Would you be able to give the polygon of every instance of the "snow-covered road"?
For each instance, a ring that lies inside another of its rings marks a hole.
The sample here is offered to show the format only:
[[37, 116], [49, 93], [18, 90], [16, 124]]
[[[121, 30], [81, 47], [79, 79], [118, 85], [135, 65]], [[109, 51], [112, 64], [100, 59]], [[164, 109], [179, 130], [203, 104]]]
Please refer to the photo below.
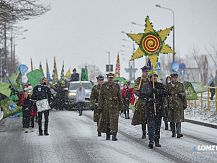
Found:
[[217, 145], [217, 133], [216, 129], [206, 127], [192, 124], [185, 122], [182, 128], [184, 135], [183, 139], [171, 138], [171, 132], [162, 129], [160, 142], [162, 146], [161, 148], [155, 148], [152, 150], [148, 148], [148, 139], [144, 140], [141, 139], [141, 130], [140, 126], [131, 126], [131, 120], [125, 119], [120, 117], [118, 140], [117, 142], [109, 141], [105, 141], [105, 136], [103, 133], [102, 137], [97, 137], [96, 126], [92, 119], [93, 111], [84, 111], [82, 116], [78, 116], [78, 112], [62, 111], [57, 111], [50, 114], [49, 130], [50, 136], [38, 136], [37, 129], [29, 133], [24, 133], [21, 127], [21, 119], [17, 118], [17, 119], [8, 118], [0, 122], [0, 163], [81, 163], [87, 163], [91, 162], [96, 163], [100, 162], [107, 163], [128, 163], [141, 162], [139, 163], [152, 162], [156, 163], [171, 162], [217, 162], [217, 151], [213, 152], [209, 151], [198, 151], [194, 149], [201, 145]]

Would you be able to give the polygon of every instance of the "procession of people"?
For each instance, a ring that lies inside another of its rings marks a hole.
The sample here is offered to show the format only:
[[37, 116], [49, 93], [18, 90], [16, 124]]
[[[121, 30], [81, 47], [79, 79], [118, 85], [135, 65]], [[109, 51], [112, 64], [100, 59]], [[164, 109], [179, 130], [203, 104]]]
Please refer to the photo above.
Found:
[[[178, 81], [178, 73], [174, 72], [167, 76], [165, 84], [159, 82], [158, 75], [155, 71], [150, 70], [149, 66], [143, 66], [141, 69], [143, 74], [135, 80], [134, 87], [131, 87], [130, 81], [126, 82], [122, 85], [114, 81], [115, 74], [111, 73], [106, 74], [107, 78], [106, 82], [103, 75], [96, 76], [97, 84], [92, 87], [90, 98], [90, 109], [93, 110], [93, 120], [97, 125], [96, 131], [98, 136], [102, 136], [102, 132], [106, 135], [105, 139], [108, 140], [117, 141], [118, 127], [120, 112], [124, 113], [124, 119], [130, 119], [130, 105], [135, 107], [135, 111], [133, 113], [132, 120], [128, 123], [134, 126], [137, 125], [141, 125], [142, 133], [142, 139], [146, 139], [147, 134], [149, 141], [148, 147], [152, 149], [154, 147], [161, 147], [160, 140], [160, 132], [162, 119], [165, 123], [165, 130], [168, 130], [168, 123], [170, 123], [171, 136], [179, 138], [183, 137], [181, 130], [181, 124], [184, 120], [184, 111], [187, 107], [186, 95], [185, 94], [184, 85]], [[25, 133], [29, 132], [28, 128], [34, 128], [35, 118], [37, 117], [39, 136], [45, 135], [45, 136], [49, 135], [48, 129], [49, 111], [52, 107], [52, 101], [64, 101], [64, 96], [56, 96], [60, 99], [54, 99], [51, 92], [52, 92], [47, 79], [43, 77], [38, 85], [33, 88], [30, 84], [24, 85], [24, 89], [23, 94], [20, 95], [19, 102], [22, 107], [23, 119], [23, 126]], [[83, 108], [85, 101], [85, 89], [80, 82], [76, 92], [76, 106], [80, 117], [82, 114]], [[79, 80], [79, 75], [74, 68], [71, 78], [72, 82]], [[54, 89], [60, 95], [63, 91], [60, 81]], [[64, 105], [58, 103], [59, 110], [64, 110]], [[44, 129], [42, 126], [42, 115], [44, 115]]]
[[[159, 82], [158, 81], [158, 74], [152, 70], [150, 71], [148, 65], [141, 68], [142, 72], [142, 76], [137, 78], [135, 81], [135, 84], [132, 95], [132, 89], [127, 96], [127, 92], [130, 83], [124, 83], [122, 90], [120, 87], [113, 79], [115, 74], [109, 73], [107, 76], [108, 81], [104, 82], [103, 76], [99, 75], [97, 78], [98, 84], [94, 86], [92, 90], [91, 101], [94, 112], [94, 122], [97, 122], [97, 126], [98, 136], [101, 136], [101, 133], [106, 133], [106, 140], [110, 140], [110, 136], [112, 135], [112, 140], [117, 141], [118, 126], [119, 112], [123, 111], [126, 119], [129, 119], [129, 113], [125, 106], [129, 107], [129, 102], [132, 97], [136, 98], [136, 101], [132, 103], [136, 108], [132, 118], [131, 125], [141, 125], [142, 131], [142, 139], [145, 139], [148, 132], [148, 136], [149, 142], [148, 147], [152, 149], [155, 144], [155, 147], [161, 147], [160, 140], [160, 134], [161, 124], [162, 118], [165, 122], [165, 130], [168, 130], [168, 122], [170, 122], [170, 126], [172, 133], [170, 136], [180, 138], [184, 136], [181, 132], [181, 124], [184, 120], [184, 111], [187, 107], [187, 102], [184, 87], [182, 83], [178, 81], [178, 73], [174, 72], [167, 77], [167, 81], [165, 85]], [[171, 81], [169, 82], [169, 78]]]

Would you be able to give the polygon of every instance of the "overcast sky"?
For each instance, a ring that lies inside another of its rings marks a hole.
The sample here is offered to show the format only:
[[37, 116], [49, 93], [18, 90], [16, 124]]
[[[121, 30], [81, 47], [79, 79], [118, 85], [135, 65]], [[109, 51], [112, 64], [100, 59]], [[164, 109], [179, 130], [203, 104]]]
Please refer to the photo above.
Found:
[[[43, 0], [42, 2], [51, 6], [51, 11], [44, 15], [21, 23], [24, 28], [29, 30], [23, 35], [28, 39], [17, 41], [16, 53], [21, 63], [29, 65], [31, 57], [36, 68], [41, 60], [45, 70], [45, 59], [49, 61], [50, 72], [53, 68], [53, 57], [56, 56], [60, 74], [60, 70], [63, 59], [65, 63], [65, 72], [69, 67], [73, 68], [83, 63], [91, 64], [95, 64], [103, 71], [105, 71], [105, 66], [108, 62], [108, 56], [107, 51], [111, 51], [111, 61], [114, 65], [117, 53], [122, 50], [126, 51], [125, 54], [120, 56], [121, 68], [121, 75], [126, 76], [124, 69], [128, 64], [128, 59], [132, 53], [132, 41], [125, 35], [121, 33], [121, 31], [138, 33], [143, 32], [144, 28], [140, 26], [136, 26], [130, 23], [133, 21], [143, 25], [146, 17], [148, 15], [156, 30], [164, 29], [173, 25], [172, 17], [172, 13], [166, 10], [155, 7], [155, 4], [159, 4], [165, 7], [172, 8], [175, 13], [175, 37], [177, 57], [187, 55], [194, 48], [200, 49], [201, 52], [210, 45], [217, 45], [217, 1], [215, 0]], [[144, 63], [144, 59], [138, 59], [135, 66], [140, 69]], [[172, 47], [172, 31], [165, 42]], [[122, 45], [129, 46], [123, 49]], [[130, 41], [122, 41], [122, 39], [127, 39]]]

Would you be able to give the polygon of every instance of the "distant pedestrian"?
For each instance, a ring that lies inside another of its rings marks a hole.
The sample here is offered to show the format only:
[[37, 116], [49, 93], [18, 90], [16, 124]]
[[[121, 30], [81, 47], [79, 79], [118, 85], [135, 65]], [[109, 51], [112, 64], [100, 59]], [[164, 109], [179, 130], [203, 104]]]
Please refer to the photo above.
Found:
[[129, 114], [129, 105], [131, 104], [133, 105], [135, 100], [134, 93], [134, 92], [133, 88], [130, 88], [130, 82], [126, 82], [128, 83], [125, 83], [121, 91], [122, 98], [123, 102], [124, 108], [125, 119], [130, 119]]
[[76, 104], [79, 112], [79, 116], [83, 115], [82, 114], [83, 109], [85, 106], [85, 95], [86, 97], [85, 89], [82, 85], [82, 83], [80, 83], [79, 86], [76, 91]]
[[210, 95], [210, 100], [213, 100], [213, 98], [215, 94], [215, 87], [214, 89], [215, 85], [214, 80], [212, 80], [209, 86], [212, 87], [210, 89], [211, 97]]

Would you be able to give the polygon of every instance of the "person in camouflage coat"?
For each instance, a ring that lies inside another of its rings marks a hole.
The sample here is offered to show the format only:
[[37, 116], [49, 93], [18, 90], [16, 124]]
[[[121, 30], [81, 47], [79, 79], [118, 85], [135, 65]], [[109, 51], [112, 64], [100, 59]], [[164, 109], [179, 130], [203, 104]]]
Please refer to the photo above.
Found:
[[186, 96], [185, 92], [184, 85], [178, 81], [178, 74], [176, 73], [172, 73], [171, 76], [172, 81], [168, 84], [167, 88], [168, 98], [169, 107], [168, 110], [168, 121], [170, 122], [171, 126], [172, 133], [172, 137], [175, 137], [177, 133], [177, 138], [183, 137], [183, 134], [181, 134], [181, 122], [185, 121], [184, 120], [184, 111], [187, 107], [187, 103]]
[[[93, 87], [91, 93], [90, 99], [91, 107], [94, 111], [94, 116], [93, 118], [94, 122], [97, 122], [97, 125], [98, 127], [98, 123], [100, 114], [98, 108], [98, 100], [102, 84], [104, 83], [104, 77], [101, 75], [100, 75], [96, 77], [97, 79], [98, 84]], [[101, 132], [98, 132], [98, 136], [101, 136]]]
[[142, 98], [141, 97], [142, 90], [141, 89], [144, 84], [148, 82], [149, 82], [148, 75], [149, 70], [147, 66], [145, 66], [141, 68], [142, 72], [142, 77], [138, 77], [135, 82], [135, 86], [134, 89], [135, 93], [138, 98], [135, 105], [136, 109], [133, 116], [131, 125], [142, 125], [142, 139], [145, 139], [146, 137], [146, 123], [145, 106], [145, 100]]
[[120, 87], [120, 86], [113, 81], [114, 74], [110, 73], [108, 74], [107, 75], [108, 81], [106, 82], [102, 85], [101, 90], [99, 97], [99, 106], [98, 108], [101, 113], [100, 112], [100, 116], [98, 128], [98, 132], [106, 133], [106, 140], [110, 140], [110, 135], [112, 135], [112, 141], [117, 141], [118, 123], [119, 113], [123, 108], [123, 104], [121, 96]]

